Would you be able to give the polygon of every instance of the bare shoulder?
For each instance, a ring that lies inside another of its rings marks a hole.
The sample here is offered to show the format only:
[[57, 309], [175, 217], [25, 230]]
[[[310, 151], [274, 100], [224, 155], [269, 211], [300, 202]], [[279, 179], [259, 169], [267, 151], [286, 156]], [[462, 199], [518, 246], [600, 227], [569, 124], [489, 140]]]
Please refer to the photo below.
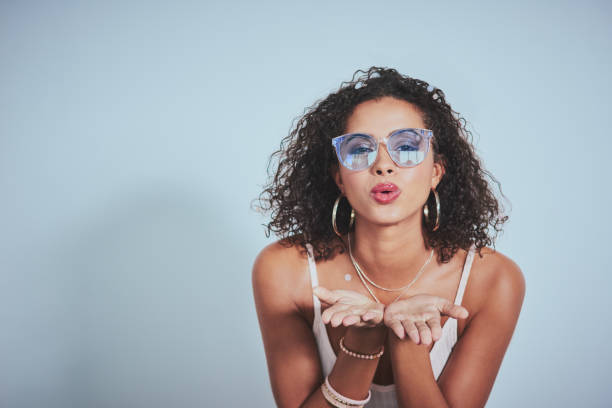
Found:
[[[308, 260], [303, 248], [299, 246], [288, 246], [285, 242], [278, 241], [264, 247], [255, 259], [252, 272], [254, 299], [264, 347], [273, 394], [277, 406], [287, 407], [300, 406], [322, 382], [322, 372], [315, 339], [311, 327], [305, 319], [299, 308], [299, 296], [305, 281], [304, 276], [308, 279]], [[300, 381], [296, 381], [295, 373], [299, 373]]]
[[524, 297], [526, 288], [526, 284], [524, 275], [521, 269], [512, 259], [500, 252], [488, 247], [481, 248], [480, 254], [476, 253], [472, 269], [475, 278], [473, 283], [479, 288], [474, 292], [484, 294], [480, 300], [481, 306], [487, 305], [488, 308], [497, 307], [516, 309], [520, 310]]
[[288, 246], [286, 242], [279, 240], [268, 245], [261, 250], [255, 259], [252, 270], [252, 279], [253, 289], [256, 295], [265, 296], [272, 296], [280, 301], [291, 302], [297, 305], [299, 301], [305, 280], [309, 276], [304, 272], [307, 265], [307, 257], [303, 249], [298, 245]]
[[255, 265], [257, 266], [261, 264], [268, 266], [278, 267], [288, 263], [295, 264], [300, 262], [306, 257], [301, 253], [302, 249], [296, 245], [290, 246], [282, 240], [278, 240], [267, 245], [260, 251], [255, 260]]
[[525, 279], [519, 266], [507, 256], [493, 249], [485, 247], [474, 258], [466, 292], [474, 304], [464, 330], [461, 334], [447, 363], [438, 381], [441, 390], [450, 406], [485, 406], [507, 349], [512, 337], [520, 314], [525, 292]]
[[525, 281], [523, 273], [519, 266], [509, 257], [498, 251], [488, 247], [481, 248], [481, 253], [475, 255], [474, 268], [478, 269], [480, 273], [486, 274], [490, 284], [497, 286], [511, 286], [519, 289], [525, 286]]

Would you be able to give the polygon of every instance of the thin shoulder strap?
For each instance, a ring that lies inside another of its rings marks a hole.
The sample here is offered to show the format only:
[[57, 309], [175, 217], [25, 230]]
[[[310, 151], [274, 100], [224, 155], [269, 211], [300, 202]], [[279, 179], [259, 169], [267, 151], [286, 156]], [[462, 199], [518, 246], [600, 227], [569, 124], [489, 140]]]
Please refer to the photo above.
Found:
[[467, 255], [464, 265], [459, 285], [454, 303], [460, 305], [461, 305], [462, 300], [467, 283], [469, 276], [474, 257], [475, 251], [475, 247], [476, 246], [472, 245]]
[[[316, 269], [316, 265], [313, 253], [313, 248], [310, 243], [306, 243], [308, 254], [308, 260], [309, 268], [311, 283], [311, 287], [314, 289], [318, 284], [318, 278]], [[316, 311], [320, 309], [320, 302], [318, 298], [313, 293], [313, 300], [314, 306]]]

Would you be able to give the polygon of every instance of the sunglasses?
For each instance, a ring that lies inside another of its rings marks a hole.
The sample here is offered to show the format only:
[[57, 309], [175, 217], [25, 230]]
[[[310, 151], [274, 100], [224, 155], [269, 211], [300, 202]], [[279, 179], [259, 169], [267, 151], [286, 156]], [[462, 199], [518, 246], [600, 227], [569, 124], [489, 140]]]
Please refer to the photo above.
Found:
[[414, 167], [421, 163], [425, 158], [429, 150], [430, 140], [433, 136], [432, 130], [413, 128], [406, 128], [393, 131], [386, 137], [380, 141], [376, 139], [371, 135], [363, 133], [351, 133], [338, 136], [332, 139], [332, 144], [336, 151], [337, 156], [341, 164], [347, 169], [357, 171], [369, 168], [375, 161], [377, 157], [380, 143], [384, 142], [392, 160], [400, 167]]

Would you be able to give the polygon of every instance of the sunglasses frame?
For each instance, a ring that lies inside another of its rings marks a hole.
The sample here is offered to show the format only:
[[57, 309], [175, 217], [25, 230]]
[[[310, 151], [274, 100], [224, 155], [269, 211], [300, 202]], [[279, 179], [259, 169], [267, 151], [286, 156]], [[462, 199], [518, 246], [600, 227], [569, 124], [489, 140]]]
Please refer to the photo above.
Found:
[[390, 152], [389, 145], [389, 139], [395, 135], [401, 133], [408, 131], [413, 131], [418, 134], [427, 139], [427, 145], [424, 157], [422, 161], [414, 165], [408, 166], [399, 164], [390, 153], [390, 157], [397, 166], [405, 168], [416, 167], [424, 161], [430, 149], [430, 142], [433, 137], [433, 131], [428, 129], [414, 128], [403, 128], [392, 131], [386, 136], [380, 140], [377, 140], [373, 135], [361, 132], [349, 133], [334, 137], [331, 141], [336, 153], [338, 160], [342, 166], [351, 171], [361, 171], [369, 168], [377, 161], [375, 159], [370, 165], [362, 169], [353, 169], [346, 166], [340, 155], [340, 147], [342, 143], [347, 137], [359, 135], [360, 136], [365, 136], [374, 140], [376, 148], [376, 159], [377, 158], [380, 151], [379, 145], [384, 142], [388, 152]]

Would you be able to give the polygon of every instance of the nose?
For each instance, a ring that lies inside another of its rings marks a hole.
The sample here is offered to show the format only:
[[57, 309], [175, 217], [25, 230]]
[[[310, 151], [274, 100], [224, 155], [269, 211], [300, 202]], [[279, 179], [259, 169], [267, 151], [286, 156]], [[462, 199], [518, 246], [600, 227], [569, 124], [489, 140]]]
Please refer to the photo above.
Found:
[[378, 175], [386, 175], [394, 173], [395, 171], [396, 164], [391, 158], [388, 152], [384, 143], [379, 143], [379, 149], [378, 154], [376, 160], [373, 164], [371, 169]]

